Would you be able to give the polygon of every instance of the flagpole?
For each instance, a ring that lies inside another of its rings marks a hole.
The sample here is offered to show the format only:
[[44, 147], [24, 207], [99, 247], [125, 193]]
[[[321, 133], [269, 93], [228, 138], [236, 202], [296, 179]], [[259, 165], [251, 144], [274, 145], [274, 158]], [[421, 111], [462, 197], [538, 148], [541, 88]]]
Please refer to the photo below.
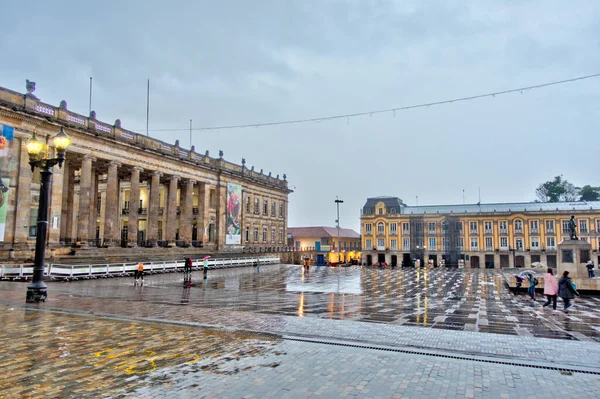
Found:
[[90, 81], [89, 96], [89, 110], [88, 115], [92, 114], [91, 113], [92, 107], [92, 77], [90, 77]]
[[149, 123], [149, 96], [150, 82], [148, 78], [147, 85], [147, 106], [146, 131], [146, 135], [149, 136], [149, 129], [148, 131]]
[[190, 146], [190, 150], [192, 146], [192, 119], [190, 119], [190, 129], [189, 134]]

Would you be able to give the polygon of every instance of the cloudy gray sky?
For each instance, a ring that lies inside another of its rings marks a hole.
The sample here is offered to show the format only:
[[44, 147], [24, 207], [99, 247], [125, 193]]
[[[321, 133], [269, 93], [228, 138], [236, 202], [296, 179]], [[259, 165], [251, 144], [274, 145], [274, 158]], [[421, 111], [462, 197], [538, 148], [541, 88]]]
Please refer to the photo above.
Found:
[[[525, 86], [600, 72], [600, 2], [594, 0], [571, 2], [556, 0], [505, 1], [279, 0], [168, 1], [134, 0], [23, 2], [0, 0], [3, 22], [0, 26], [0, 85], [23, 93], [25, 78], [37, 81], [36, 95], [52, 105], [66, 99], [71, 110], [87, 114], [90, 76], [94, 78], [93, 108], [101, 120], [112, 122], [119, 117], [127, 129], [145, 130], [146, 78], [151, 80], [151, 129], [187, 128], [191, 117], [195, 127], [265, 122], [316, 117], [396, 107]], [[272, 127], [194, 132], [193, 143], [198, 151], [223, 149], [226, 159], [239, 163], [244, 156], [249, 164], [274, 175], [286, 173], [295, 193], [290, 196], [290, 225], [334, 225], [336, 195], [345, 201], [341, 208], [341, 226], [359, 229], [359, 211], [368, 196], [395, 195], [409, 204], [433, 204], [462, 203], [464, 188], [467, 202], [477, 202], [479, 186], [483, 202], [533, 201], [537, 184], [561, 174], [576, 185], [598, 185], [600, 105], [600, 78], [534, 91], [442, 106], [340, 120]], [[184, 132], [150, 132], [153, 136], [172, 143], [177, 139], [187, 146], [190, 134]]]

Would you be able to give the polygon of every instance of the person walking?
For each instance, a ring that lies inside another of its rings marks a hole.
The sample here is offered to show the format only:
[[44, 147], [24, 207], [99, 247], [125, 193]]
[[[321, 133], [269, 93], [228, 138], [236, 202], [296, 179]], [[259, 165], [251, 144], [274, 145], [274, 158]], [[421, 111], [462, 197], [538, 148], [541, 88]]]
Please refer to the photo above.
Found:
[[141, 284], [143, 284], [144, 278], [144, 267], [143, 263], [140, 262], [137, 267], [136, 276], [136, 284], [139, 278], [140, 280], [141, 278]]
[[555, 276], [553, 274], [553, 269], [548, 267], [547, 272], [544, 276], [544, 294], [546, 295], [547, 301], [543, 305], [543, 307], [549, 306], [552, 301], [553, 310], [556, 310], [557, 305], [558, 283]]
[[594, 264], [590, 259], [586, 265], [586, 267], [588, 271], [588, 278], [594, 278]]
[[185, 259], [184, 268], [184, 284], [185, 284], [192, 281], [191, 280], [192, 266], [193, 262], [191, 257], [189, 257]]
[[558, 283], [558, 295], [563, 299], [564, 303], [564, 311], [568, 314], [568, 309], [572, 306], [571, 301], [575, 296], [579, 296], [579, 294], [573, 285], [571, 278], [569, 276], [569, 271], [565, 270], [561, 278]]
[[534, 277], [532, 273], [529, 273], [528, 276], [529, 284], [528, 293], [531, 298], [532, 301], [536, 300], [535, 299], [535, 288], [538, 283], [538, 280]]

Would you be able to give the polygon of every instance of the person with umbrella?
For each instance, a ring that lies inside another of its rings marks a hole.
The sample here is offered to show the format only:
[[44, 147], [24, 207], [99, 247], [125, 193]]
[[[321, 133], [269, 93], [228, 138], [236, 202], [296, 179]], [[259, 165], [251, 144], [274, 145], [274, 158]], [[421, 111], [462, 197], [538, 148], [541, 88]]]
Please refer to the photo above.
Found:
[[203, 263], [203, 267], [204, 277], [206, 278], [208, 270], [208, 260], [210, 257], [211, 256], [206, 256], [202, 259]]

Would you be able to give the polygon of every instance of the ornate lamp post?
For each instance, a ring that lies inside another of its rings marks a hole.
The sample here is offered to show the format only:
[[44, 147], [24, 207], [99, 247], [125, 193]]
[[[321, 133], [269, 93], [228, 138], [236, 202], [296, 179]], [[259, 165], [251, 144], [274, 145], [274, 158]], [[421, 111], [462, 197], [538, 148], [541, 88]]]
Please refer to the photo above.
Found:
[[33, 303], [43, 301], [47, 298], [47, 287], [43, 281], [46, 241], [48, 222], [48, 206], [51, 184], [52, 169], [56, 164], [61, 168], [65, 158], [66, 151], [71, 142], [69, 138], [62, 128], [53, 138], [53, 141], [56, 152], [56, 158], [49, 158], [48, 136], [46, 136], [46, 143], [39, 141], [34, 134], [32, 138], [26, 143], [26, 146], [30, 161], [32, 173], [36, 167], [40, 168], [41, 175], [40, 196], [37, 221], [35, 255], [32, 283], [27, 286], [26, 302]]

